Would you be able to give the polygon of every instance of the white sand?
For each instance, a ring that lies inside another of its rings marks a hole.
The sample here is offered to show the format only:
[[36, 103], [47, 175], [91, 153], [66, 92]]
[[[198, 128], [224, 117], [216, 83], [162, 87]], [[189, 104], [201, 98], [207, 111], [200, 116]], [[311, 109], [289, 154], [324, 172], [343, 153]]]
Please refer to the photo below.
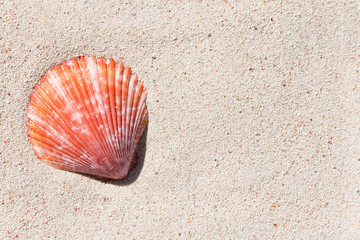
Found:
[[[143, 239], [354, 239], [360, 235], [360, 3], [356, 1], [292, 1], [248, 0], [241, 3], [226, 2], [206, 3], [171, 1], [120, 3], [116, 1], [14, 1], [0, 1], [0, 209], [0, 239]], [[127, 181], [103, 181], [49, 167], [38, 160], [32, 150], [26, 134], [26, 107], [34, 87], [50, 67], [79, 55], [111, 57], [132, 67], [148, 89], [149, 122], [146, 143], [146, 155], [142, 170], [138, 175], [132, 173]]]

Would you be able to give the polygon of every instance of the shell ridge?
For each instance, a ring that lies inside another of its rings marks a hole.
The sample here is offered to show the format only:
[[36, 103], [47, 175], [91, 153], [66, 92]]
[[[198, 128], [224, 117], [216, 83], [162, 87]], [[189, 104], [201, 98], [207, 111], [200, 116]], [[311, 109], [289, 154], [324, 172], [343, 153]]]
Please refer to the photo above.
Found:
[[134, 82], [132, 78], [131, 71], [127, 78], [128, 84], [128, 86], [126, 96], [125, 115], [125, 128], [124, 126], [125, 132], [125, 154], [127, 157], [129, 153], [129, 149], [131, 145], [131, 143], [129, 143], [129, 138], [130, 132], [129, 134], [130, 127], [131, 113], [132, 109], [132, 105], [134, 89]]
[[[69, 118], [64, 116], [68, 116], [68, 111], [64, 112], [62, 111], [58, 111], [58, 115], [61, 115], [60, 118], [64, 125], [60, 126], [60, 131], [58, 128], [55, 133], [54, 131], [53, 131], [56, 136], [62, 136], [61, 134], [57, 134], [62, 131], [62, 132], [67, 133], [68, 138], [67, 136], [66, 140], [62, 140], [64, 141], [70, 141], [69, 148], [71, 147], [83, 151], [87, 149], [91, 150], [93, 148], [89, 148], [84, 145], [84, 144], [89, 141], [86, 141], [76, 134], [75, 135], [71, 125], [75, 123], [71, 121], [70, 125], [66, 124], [70, 122], [65, 120]], [[92, 158], [88, 158], [88, 162], [89, 161], [93, 164], [94, 164], [98, 165], [98, 167], [102, 167], [96, 163], [95, 159]], [[70, 99], [70, 96], [64, 89], [63, 94], [64, 96], [68, 96]], [[55, 109], [63, 109], [60, 107], [56, 108], [52, 108]], [[88, 154], [87, 152], [83, 152], [82, 154]], [[68, 76], [63, 75], [67, 81], [66, 77]], [[51, 99], [47, 102], [52, 102]], [[60, 75], [57, 76], [60, 77]], [[68, 130], [69, 128], [70, 132]]]
[[[59, 141], [58, 140], [51, 132], [46, 130], [45, 128], [40, 125], [35, 125], [29, 122], [27, 126], [31, 127], [31, 131], [29, 128], [28, 134], [33, 138], [38, 140], [39, 141], [46, 142], [46, 140], [49, 140], [54, 143], [53, 144], [55, 147], [55, 145], [64, 147], [64, 144]], [[67, 146], [65, 147], [69, 147], [71, 146]], [[62, 138], [61, 140], [63, 140]], [[65, 139], [66, 141], [66, 138]]]
[[[59, 169], [64, 170], [75, 172], [79, 172], [87, 174], [101, 174], [105, 176], [106, 176], [106, 171], [105, 171], [100, 168], [95, 168], [91, 166], [88, 168], [84, 168], [80, 165], [75, 162], [74, 163], [70, 163], [66, 161], [65, 162], [62, 158], [58, 158], [55, 156], [51, 156], [39, 154], [36, 154], [43, 162], [49, 165]], [[77, 169], [81, 168], [82, 170], [80, 171]]]
[[101, 90], [101, 83], [100, 85], [101, 77], [101, 73], [105, 70], [101, 67], [100, 63], [100, 59], [98, 62], [95, 58], [89, 58], [90, 62], [89, 63], [91, 64], [92, 68], [90, 66], [90, 77], [94, 88], [95, 96], [95, 101], [97, 108], [97, 114], [99, 115], [99, 119], [101, 119], [101, 122], [103, 131], [101, 131], [103, 136], [103, 138], [110, 152], [110, 156], [106, 159], [103, 159], [104, 162], [109, 161], [113, 162], [114, 165], [115, 163], [116, 155], [111, 144], [110, 137], [109, 139], [110, 134], [109, 127], [107, 121], [105, 110], [105, 105], [103, 100], [103, 96]]
[[[44, 110], [42, 111], [37, 111], [38, 115], [33, 113], [35, 112], [31, 110], [31, 106], [29, 111], [28, 113], [28, 117], [30, 121], [29, 123], [36, 122], [38, 127], [39, 128], [32, 128], [38, 132], [40, 128], [45, 129], [46, 133], [46, 137], [49, 135], [60, 138], [60, 139], [68, 145], [68, 147], [76, 146], [76, 143], [70, 141], [68, 136], [67, 138], [61, 134], [57, 134], [62, 131], [61, 130], [66, 132], [67, 136], [71, 135], [66, 131], [66, 127], [61, 126], [58, 122], [52, 120], [51, 116], [50, 115], [43, 112], [45, 110], [40, 108], [39, 110]], [[63, 119], [59, 118], [60, 122], [61, 121]]]
[[57, 156], [57, 158], [61, 159], [65, 162], [64, 164], [68, 163], [73, 164], [75, 163], [80, 166], [89, 166], [89, 165], [86, 161], [86, 159], [81, 156], [77, 155], [69, 149], [66, 149], [66, 147], [62, 147], [59, 145], [54, 145], [53, 146], [51, 142], [44, 142], [44, 141], [33, 138], [31, 142], [36, 148], [33, 150], [40, 154], [45, 154], [45, 152], [48, 156], [50, 154], [47, 152], [51, 152], [51, 156]]
[[[63, 98], [61, 102], [64, 104], [64, 107], [59, 109], [62, 114], [69, 117], [67, 117], [64, 119], [72, 118], [71, 113], [71, 112], [75, 112], [79, 113], [74, 107], [74, 106], [73, 102], [69, 101], [68, 100], [68, 99], [72, 99], [71, 93], [68, 92], [68, 87], [62, 87], [66, 84], [64, 83], [69, 84], [69, 80], [62, 67], [60, 65], [57, 71], [50, 72], [50, 76], [55, 76], [52, 78], [64, 79], [63, 83], [65, 84], [63, 85], [58, 84], [59, 81], [55, 81], [56, 83], [54, 86], [54, 90], [55, 90], [54, 94], [56, 94], [56, 92], [60, 92], [60, 97]], [[68, 125], [70, 131], [71, 130], [73, 134], [73, 127], [77, 128], [81, 126], [81, 124], [77, 121], [71, 121], [71, 125]], [[75, 134], [74, 133], [74, 137], [79, 141], [83, 143], [85, 142], [79, 137], [82, 137]], [[66, 122], [68, 121], [63, 121]]]
[[136, 146], [138, 143], [142, 134], [145, 129], [148, 119], [148, 114], [146, 109], [146, 105], [144, 104], [143, 103], [140, 109], [140, 113], [139, 122], [136, 131], [134, 131], [135, 133], [134, 142], [134, 146], [132, 150], [133, 151], [135, 151]]
[[[144, 117], [145, 118], [147, 113], [145, 112], [144, 114], [144, 110], [146, 109], [145, 101], [146, 95], [146, 89], [143, 89], [139, 98], [140, 98], [139, 103], [138, 110], [136, 114], [135, 124], [133, 134], [132, 139], [134, 139], [134, 144], [136, 147], [137, 143], [137, 142], [142, 134], [142, 131], [139, 136], [139, 129], [141, 130], [142, 125], [141, 124], [141, 123]], [[135, 150], [134, 148], [133, 150]]]
[[[77, 140], [75, 143], [72, 141], [69, 142], [68, 140], [71, 139], [71, 140], [73, 139], [69, 137], [65, 139], [61, 139], [64, 141], [68, 142], [69, 147], [74, 146], [78, 148], [79, 148], [79, 139], [78, 136], [74, 136], [78, 139]], [[61, 121], [64, 123], [60, 127], [63, 131], [67, 132], [66, 128], [70, 129], [70, 126], [67, 126], [66, 121]], [[61, 96], [62, 97], [66, 97], [68, 94], [64, 91], [62, 91]], [[55, 74], [51, 76], [54, 78], [60, 78], [60, 76], [59, 75], [54, 73]], [[58, 134], [56, 133], [61, 131], [57, 129], [55, 132], [54, 130], [52, 134]], [[63, 115], [63, 113], [59, 111], [57, 115]], [[66, 117], [59, 117], [62, 119], [66, 119]], [[46, 118], [50, 120], [52, 118], [47, 117]], [[68, 133], [68, 137], [70, 135], [69, 131]], [[53, 102], [51, 100], [47, 102]], [[62, 109], [60, 108], [54, 108], [57, 109]], [[80, 141], [80, 142], [84, 142], [85, 141]], [[85, 148], [81, 148], [79, 149], [83, 149]], [[50, 113], [49, 116], [51, 116]], [[96, 164], [96, 162], [93, 163]], [[58, 84], [57, 87], [59, 86]], [[65, 114], [67, 113], [66, 111]], [[44, 92], [45, 94], [45, 91]]]
[[127, 108], [126, 110], [127, 103], [128, 85], [128, 81], [129, 77], [131, 74], [131, 69], [127, 68], [124, 71], [122, 85], [122, 105], [121, 112], [120, 112], [122, 120], [121, 135], [121, 144], [123, 149], [121, 157], [122, 156], [123, 158], [126, 154], [126, 146], [125, 141], [126, 137], [125, 133], [126, 123], [126, 114]]
[[[47, 164], [46, 160], [47, 158], [54, 157], [62, 161], [64, 166], [71, 165], [78, 165], [80, 166], [78, 161], [72, 161], [73, 158], [65, 154], [59, 154], [56, 150], [55, 152], [52, 148], [45, 144], [36, 142], [33, 146], [33, 148], [36, 154], [45, 156], [47, 156], [42, 158], [42, 161], [45, 161]], [[34, 143], [34, 141], [31, 142]]]
[[[82, 121], [80, 122], [83, 124], [78, 124], [78, 125], [77, 129], [74, 129], [74, 125], [71, 129], [74, 135], [75, 136], [80, 139], [81, 142], [83, 146], [83, 149], [88, 149], [91, 151], [91, 155], [96, 155], [94, 151], [96, 148], [96, 145], [100, 144], [96, 141], [91, 141], [90, 136], [89, 137], [85, 134], [82, 132], [78, 133], [78, 131], [73, 131], [75, 130], [84, 129], [85, 133], [88, 132], [89, 124], [83, 113], [81, 109], [74, 109], [75, 106], [72, 103], [72, 106], [74, 110], [74, 112], [81, 113], [82, 117], [81, 116]], [[64, 77], [68, 80], [69, 84], [71, 84], [72, 88], [71, 87], [65, 90], [70, 98], [71, 99], [76, 100], [77, 98], [76, 90], [77, 88], [75, 81], [72, 79], [73, 75], [72, 76], [73, 72], [72, 69], [66, 65], [68, 63], [65, 63], [61, 65], [63, 70]], [[95, 161], [97, 160], [92, 158], [94, 157], [90, 157], [89, 159], [92, 163], [93, 164], [99, 166], [97, 167], [102, 167]], [[71, 122], [74, 123], [74, 121]], [[83, 122], [84, 120], [85, 124]]]
[[134, 141], [135, 143], [133, 136], [134, 136], [134, 132], [136, 132], [136, 114], [138, 109], [139, 99], [139, 91], [141, 91], [141, 83], [138, 83], [138, 79], [136, 75], [132, 75], [134, 76], [132, 80], [133, 80], [134, 84], [132, 101], [131, 108], [129, 131], [128, 143], [129, 142], [130, 143], [128, 151], [132, 154], [133, 153], [134, 145]]
[[[74, 120], [71, 121], [72, 125], [69, 129], [70, 130], [69, 135], [70, 135], [78, 140], [78, 144], [80, 144], [82, 148], [77, 147], [82, 150], [87, 149], [88, 149], [93, 153], [93, 149], [97, 149], [90, 146], [92, 145], [89, 146], [90, 143], [95, 143], [92, 141], [88, 141], [90, 140], [87, 136], [87, 135], [77, 131], [77, 130], [82, 129], [86, 132], [88, 132], [88, 125], [86, 124], [80, 124], [84, 122], [73, 121]], [[58, 74], [59, 77], [66, 80], [66, 84], [67, 83], [72, 86], [71, 83], [71, 75], [69, 75], [71, 71], [71, 70], [64, 62], [61, 66], [62, 72], [59, 71]], [[74, 101], [76, 97], [73, 92], [71, 87], [65, 87], [69, 85], [64, 85], [64, 90], [65, 96]], [[81, 114], [80, 119], [86, 121], [81, 111], [77, 111], [73, 102], [68, 101], [68, 104], [73, 112], [79, 114]], [[88, 160], [93, 164], [99, 166], [97, 167], [102, 167], [95, 161], [97, 160], [91, 157]], [[68, 111], [71, 117], [71, 119], [73, 115]], [[86, 152], [83, 154], [87, 154]]]
[[128, 93], [127, 96], [126, 115], [126, 125], [125, 129], [126, 133], [126, 152], [129, 153], [132, 145], [130, 139], [131, 131], [130, 133], [131, 125], [131, 119], [133, 107], [134, 93], [135, 88], [134, 85], [136, 84], [135, 79], [131, 76], [130, 76]]
[[[89, 101], [88, 104], [86, 104], [89, 108], [90, 115], [96, 125], [99, 126], [102, 124], [101, 119], [96, 113], [94, 109], [96, 109], [97, 105], [95, 104], [95, 100], [90, 97], [91, 95], [94, 96], [94, 93], [91, 88], [92, 84], [90, 77], [90, 73], [87, 59], [83, 58], [81, 58], [80, 67], [82, 69], [81, 74], [86, 74], [84, 78], [85, 87], [87, 95]], [[101, 156], [104, 155], [112, 156], [111, 151], [106, 143], [106, 141], [102, 132], [101, 133], [101, 128], [94, 127], [94, 129], [97, 133], [99, 137], [99, 142], [101, 142], [102, 147], [96, 150], [101, 152]]]
[[[43, 154], [40, 154], [36, 153], [37, 156], [41, 159], [43, 160], [41, 161], [47, 164], [47, 165], [54, 166], [60, 166], [62, 167], [56, 167], [63, 170], [74, 171], [72, 170], [79, 166], [75, 163], [64, 162], [62, 158], [59, 158], [55, 156], [46, 155], [51, 153], [52, 152], [48, 151]], [[35, 150], [34, 150], [35, 152], [37, 151]]]
[[112, 149], [111, 148], [108, 142], [108, 130], [105, 125], [106, 124], [106, 120], [104, 120], [104, 117], [101, 111], [101, 110], [104, 111], [103, 104], [99, 103], [101, 102], [101, 95], [99, 83], [98, 69], [98, 65], [97, 61], [95, 57], [91, 57], [87, 59], [88, 65], [88, 70], [90, 82], [93, 90], [92, 92], [91, 103], [93, 104], [94, 108], [95, 115], [98, 120], [99, 126], [99, 132], [104, 143], [107, 149], [109, 154], [114, 158]]
[[[92, 144], [97, 142], [90, 141], [91, 134], [84, 134], [84, 132], [86, 133], [90, 133], [89, 129], [88, 129], [90, 125], [85, 115], [86, 115], [82, 104], [79, 104], [75, 105], [74, 103], [70, 105], [72, 105], [74, 113], [80, 114], [81, 115], [77, 115], [76, 114], [77, 118], [72, 115], [71, 117], [72, 123], [76, 122], [76, 129], [73, 129], [73, 125], [71, 129], [80, 139], [81, 136], [81, 141], [88, 147], [90, 143], [91, 148], [96, 147], [96, 145]], [[82, 102], [79, 96], [80, 93], [79, 93], [77, 85], [77, 81], [74, 81], [74, 74], [73, 70], [66, 65], [62, 63], [63, 73], [64, 75], [67, 79], [71, 87], [67, 89], [67, 91], [71, 99], [72, 99], [76, 102], [78, 102], [82, 103]], [[79, 134], [76, 134], [77, 130], [81, 130]]]
[[115, 111], [117, 123], [117, 127], [116, 129], [118, 141], [117, 143], [119, 150], [120, 155], [119, 156], [119, 157], [123, 156], [121, 154], [123, 150], [122, 139], [122, 89], [122, 84], [124, 69], [124, 67], [122, 63], [120, 63], [116, 65], [115, 85], [115, 90], [116, 100], [115, 98], [116, 104]]
[[109, 102], [109, 97], [107, 85], [108, 85], [108, 81], [107, 76], [108, 76], [107, 67], [106, 63], [104, 62], [104, 58], [100, 58], [97, 62], [98, 70], [98, 77], [100, 89], [100, 93], [101, 97], [99, 98], [100, 102], [100, 108], [103, 108], [103, 112], [101, 112], [102, 117], [104, 120], [104, 122], [107, 134], [107, 142], [111, 148], [112, 152], [113, 152], [114, 158], [109, 159], [109, 161], [113, 162], [114, 166], [116, 164], [116, 160], [118, 157], [118, 153], [116, 149], [116, 147], [114, 147], [114, 140], [112, 136], [114, 136], [114, 132], [112, 123], [111, 114], [109, 108], [110, 103]]
[[[97, 121], [89, 112], [93, 111], [90, 102], [86, 88], [86, 84], [84, 79], [83, 72], [79, 63], [76, 59], [72, 59], [73, 65], [73, 71], [74, 73], [77, 77], [78, 81], [76, 81], [79, 87], [77, 90], [78, 90], [79, 94], [79, 99], [82, 104], [84, 114], [87, 121], [88, 126], [90, 129], [91, 138], [89, 141], [94, 143], [96, 151], [101, 151], [104, 155], [106, 152], [106, 148], [105, 148], [100, 135], [99, 134], [96, 128], [92, 127], [97, 125]], [[104, 151], [103, 149], [105, 149], [105, 153]], [[95, 155], [96, 157], [96, 153], [94, 153]]]
[[[101, 152], [100, 156], [95, 152], [91, 151], [94, 157], [88, 157], [87, 161], [89, 162], [84, 161], [84, 164], [81, 160], [81, 158], [77, 159], [77, 161], [82, 163], [81, 166], [88, 166], [92, 168], [101, 169], [105, 167], [98, 163], [98, 158], [102, 159], [102, 156], [106, 156], [106, 154]], [[89, 147], [87, 147], [88, 143], [92, 143], [96, 141], [91, 141], [83, 138], [83, 134], [78, 135], [74, 132], [73, 136], [77, 138], [81, 138], [80, 141], [82, 143], [83, 147], [82, 149], [98, 150], [97, 148]], [[65, 78], [69, 83], [70, 81], [68, 74], [67, 76], [65, 69], [63, 68], [67, 68], [66, 63], [61, 64], [63, 72], [62, 73]], [[72, 88], [66, 88], [64, 91], [65, 95], [69, 97], [69, 99], [73, 99], [77, 97], [71, 93], [66, 90]], [[75, 113], [77, 111], [72, 107], [75, 107], [71, 104], [72, 109], [73, 109]], [[82, 155], [89, 156], [86, 152]], [[69, 128], [73, 131], [75, 129]], [[71, 122], [74, 123], [74, 121]], [[70, 69], [72, 72], [71, 68]]]
[[114, 150], [117, 152], [117, 157], [121, 156], [117, 146], [117, 136], [116, 131], [117, 125], [116, 121], [115, 102], [115, 65], [114, 60], [110, 59], [107, 63], [107, 80], [108, 78], [107, 85], [108, 96], [107, 100], [109, 105], [109, 111], [111, 120], [112, 136], [112, 143], [114, 146]]
[[135, 136], [136, 130], [138, 126], [137, 124], [138, 122], [138, 114], [141, 107], [141, 95], [143, 90], [143, 86], [141, 82], [138, 82], [138, 83], [135, 88], [134, 100], [133, 101], [132, 111], [131, 122], [134, 124], [131, 124], [130, 129], [131, 134], [130, 138], [132, 142], [133, 141]]
[[[28, 135], [34, 139], [38, 139], [39, 143], [40, 142], [51, 144], [44, 140], [48, 140], [53, 141], [52, 146], [54, 147], [59, 146], [59, 148], [66, 148], [75, 156], [80, 158], [80, 154], [77, 153], [76, 149], [81, 149], [81, 154], [87, 154], [85, 149], [80, 146], [75, 142], [71, 141], [71, 136], [72, 135], [68, 134], [65, 136], [61, 134], [57, 134], [61, 131], [55, 128], [59, 128], [55, 125], [47, 125], [41, 120], [42, 121], [37, 121], [37, 128], [33, 127], [31, 131], [27, 133], [30, 134]], [[58, 138], [60, 140], [63, 142], [62, 144], [58, 143], [56, 143]]]
[[[114, 94], [113, 95], [110, 99], [111, 108], [111, 112], [113, 119], [114, 131], [115, 141], [114, 145], [117, 153], [117, 158], [115, 159], [118, 165], [119, 164], [120, 164], [122, 156], [122, 152], [121, 131], [121, 120], [120, 122], [121, 116], [121, 95], [122, 79], [121, 77], [123, 72], [123, 68], [122, 63], [116, 63], [111, 59], [109, 66], [109, 68], [111, 64], [114, 65], [110, 68], [114, 71], [112, 71], [112, 75], [110, 78], [112, 82], [112, 91], [109, 92]], [[111, 88], [110, 84], [108, 88]]]

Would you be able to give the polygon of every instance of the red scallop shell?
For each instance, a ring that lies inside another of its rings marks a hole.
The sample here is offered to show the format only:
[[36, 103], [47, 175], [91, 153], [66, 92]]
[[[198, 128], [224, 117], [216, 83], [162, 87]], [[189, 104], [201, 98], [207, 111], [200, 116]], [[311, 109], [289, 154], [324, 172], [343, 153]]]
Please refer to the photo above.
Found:
[[130, 68], [124, 68], [123, 63], [117, 63], [112, 59], [89, 57], [81, 57], [77, 59], [73, 58], [69, 61], [56, 66], [52, 69], [41, 79], [41, 83], [37, 85], [28, 105], [28, 133], [33, 149], [40, 160], [54, 167], [59, 169], [116, 179], [124, 179], [133, 164], [133, 155], [137, 144], [148, 121], [145, 101], [147, 94], [142, 82], [138, 81], [137, 75], [133, 74]]

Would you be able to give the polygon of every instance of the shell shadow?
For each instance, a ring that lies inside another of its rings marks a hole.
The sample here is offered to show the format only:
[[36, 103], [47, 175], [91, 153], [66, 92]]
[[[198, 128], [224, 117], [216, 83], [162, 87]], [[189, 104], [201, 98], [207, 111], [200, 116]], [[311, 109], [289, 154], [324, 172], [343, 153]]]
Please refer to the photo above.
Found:
[[146, 152], [147, 133], [148, 131], [148, 124], [147, 124], [139, 141], [134, 154], [137, 159], [137, 162], [135, 166], [131, 169], [126, 177], [126, 178], [120, 180], [112, 179], [90, 175], [85, 174], [81, 173], [76, 173], [78, 174], [89, 178], [95, 180], [99, 181], [103, 183], [116, 185], [119, 186], [125, 186], [130, 185], [136, 181], [140, 174], [143, 168]]

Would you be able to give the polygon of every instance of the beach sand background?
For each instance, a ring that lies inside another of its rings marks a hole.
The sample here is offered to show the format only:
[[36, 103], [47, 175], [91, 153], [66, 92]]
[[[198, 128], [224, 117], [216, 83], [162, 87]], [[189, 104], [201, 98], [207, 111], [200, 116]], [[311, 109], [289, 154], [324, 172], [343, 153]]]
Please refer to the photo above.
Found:
[[[230, 1], [123, 1], [13, 1], [0, 1], [0, 239], [269, 239], [356, 239], [360, 234], [360, 9], [358, 1], [274, 1], [266, 0], [234, 2]], [[61, 62], [81, 55], [113, 58], [131, 67], [144, 83], [148, 90], [149, 123], [146, 135], [140, 144], [139, 157], [144, 160], [125, 181], [106, 180], [58, 170], [41, 163], [36, 157], [28, 141], [26, 123], [27, 104], [35, 86], [48, 69]]]

